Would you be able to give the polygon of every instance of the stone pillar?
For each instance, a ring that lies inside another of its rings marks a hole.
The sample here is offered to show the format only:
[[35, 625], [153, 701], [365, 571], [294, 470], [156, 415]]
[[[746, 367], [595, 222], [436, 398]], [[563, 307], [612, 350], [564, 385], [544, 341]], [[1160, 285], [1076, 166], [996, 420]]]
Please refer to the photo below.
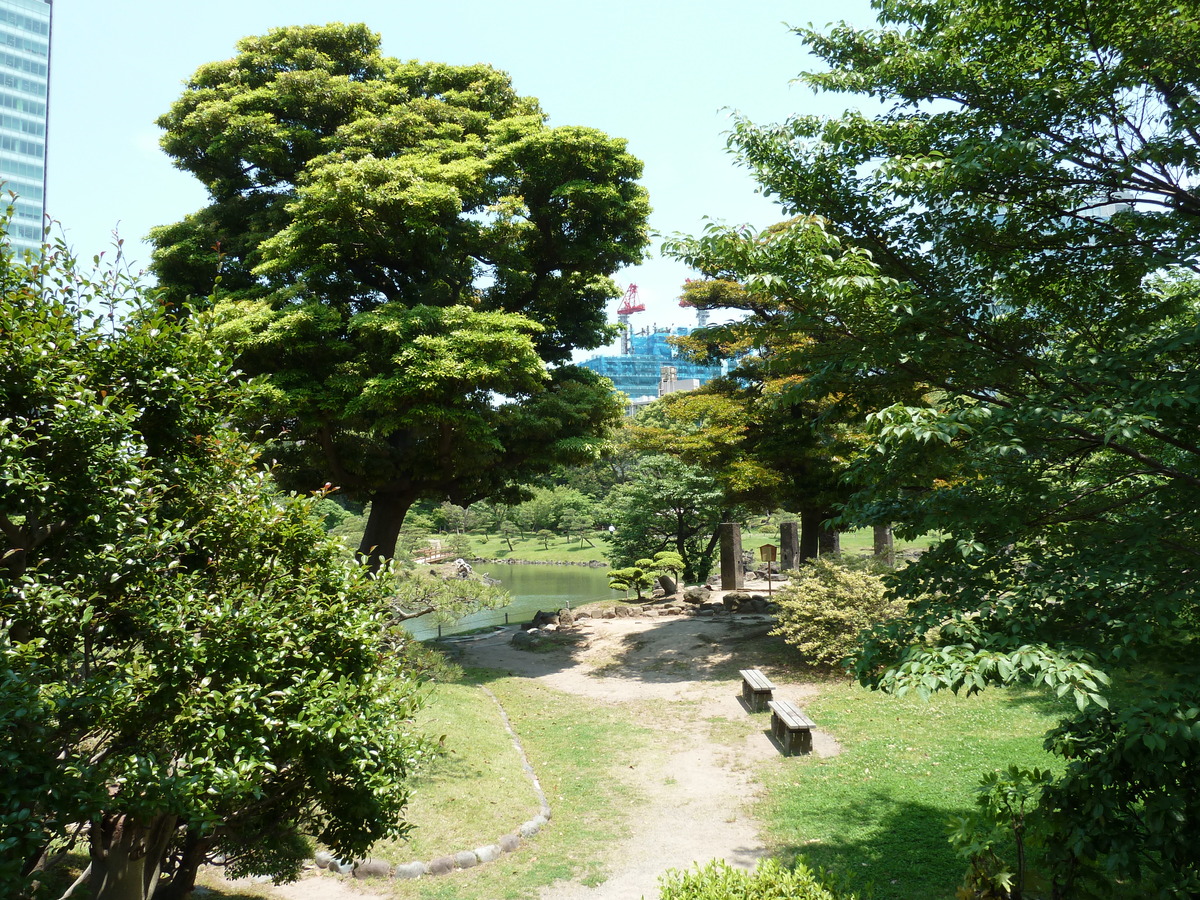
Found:
[[723, 590], [740, 590], [743, 586], [742, 545], [740, 527], [737, 523], [723, 523], [719, 526], [720, 534], [721, 576], [721, 586]]
[[823, 556], [839, 554], [841, 552], [840, 541], [840, 534], [835, 528], [827, 526], [822, 526], [818, 534], [819, 555]]
[[780, 529], [780, 570], [785, 572], [795, 570], [799, 560], [799, 524], [793, 521], [782, 523]]
[[895, 568], [894, 541], [891, 526], [885, 526], [875, 525], [873, 547], [875, 557], [884, 561], [888, 567]]

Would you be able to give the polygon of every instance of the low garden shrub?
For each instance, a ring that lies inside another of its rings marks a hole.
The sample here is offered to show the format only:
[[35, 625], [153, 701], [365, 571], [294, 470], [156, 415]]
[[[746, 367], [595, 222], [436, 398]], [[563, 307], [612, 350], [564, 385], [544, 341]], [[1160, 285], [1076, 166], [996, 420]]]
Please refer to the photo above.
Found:
[[751, 872], [735, 869], [723, 860], [717, 860], [687, 872], [669, 871], [660, 880], [660, 900], [856, 900], [856, 895], [840, 892], [825, 883], [824, 877], [800, 862], [790, 869], [773, 860], [765, 860]]
[[772, 633], [781, 636], [804, 655], [809, 662], [823, 666], [836, 666], [858, 649], [858, 635], [862, 630], [898, 615], [904, 611], [904, 604], [889, 598], [882, 580], [883, 567], [872, 561], [841, 557], [822, 557], [804, 563], [776, 595], [779, 604], [778, 625]]

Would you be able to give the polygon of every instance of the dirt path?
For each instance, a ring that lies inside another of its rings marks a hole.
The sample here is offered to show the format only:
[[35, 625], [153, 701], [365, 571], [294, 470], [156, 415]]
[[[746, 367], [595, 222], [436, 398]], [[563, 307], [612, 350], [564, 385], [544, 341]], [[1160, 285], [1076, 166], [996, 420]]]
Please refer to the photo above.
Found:
[[[748, 773], [753, 763], [778, 756], [779, 749], [757, 723], [752, 725], [739, 697], [739, 681], [729, 676], [742, 644], [762, 637], [770, 623], [762, 617], [739, 617], [733, 621], [687, 617], [590, 619], [579, 625], [577, 644], [544, 653], [513, 649], [508, 631], [458, 645], [463, 663], [532, 678], [556, 690], [608, 703], [634, 703], [651, 699], [682, 702], [673, 721], [655, 725], [670, 732], [667, 751], [635, 765], [642, 801], [634, 812], [630, 834], [608, 858], [608, 879], [593, 888], [572, 882], [559, 882], [542, 889], [539, 900], [630, 900], [656, 897], [659, 876], [669, 869], [684, 869], [711, 859], [724, 859], [734, 866], [750, 868], [767, 852], [748, 811], [755, 789]], [[323, 877], [269, 889], [280, 900], [347, 900], [369, 896], [369, 885]], [[730, 743], [713, 743], [709, 737], [712, 721], [724, 719], [741, 727], [743, 736]], [[815, 693], [811, 685], [777, 683], [783, 696], [800, 700]], [[829, 756], [839, 750], [830, 737], [814, 733], [814, 751]], [[570, 815], [568, 810], [555, 810], [555, 816]]]
[[[557, 690], [611, 703], [634, 702], [653, 699], [693, 702], [676, 708], [688, 717], [655, 726], [671, 730], [670, 750], [660, 761], [641, 767], [638, 776], [644, 803], [636, 812], [631, 834], [610, 857], [608, 880], [593, 888], [563, 881], [543, 889], [540, 900], [624, 900], [656, 897], [659, 876], [669, 869], [685, 869], [717, 857], [741, 868], [751, 868], [767, 851], [747, 810], [755, 791], [747, 771], [752, 763], [779, 755], [778, 747], [757, 727], [748, 728], [739, 746], [716, 745], [709, 740], [710, 720], [723, 718], [745, 727], [748, 715], [738, 696], [740, 684], [735, 678], [714, 678], [718, 669], [725, 674], [740, 642], [762, 636], [769, 626], [766, 619], [744, 616], [734, 624], [712, 619], [672, 617], [657, 619], [592, 620], [581, 627], [582, 643], [569, 654], [569, 664], [555, 654], [530, 653], [513, 649], [505, 633], [466, 645], [463, 657], [471, 663], [536, 679]], [[790, 698], [811, 695], [814, 688], [806, 685], [778, 685]], [[817, 734], [815, 751], [826, 756], [837, 751], [836, 744]]]

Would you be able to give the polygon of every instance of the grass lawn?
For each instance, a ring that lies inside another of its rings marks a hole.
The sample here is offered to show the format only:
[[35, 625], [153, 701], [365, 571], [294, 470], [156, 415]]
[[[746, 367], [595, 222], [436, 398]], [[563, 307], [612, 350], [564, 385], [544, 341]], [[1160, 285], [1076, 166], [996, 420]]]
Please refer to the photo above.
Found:
[[843, 753], [832, 758], [778, 759], [762, 770], [764, 793], [758, 811], [776, 854], [788, 861], [801, 854], [813, 865], [830, 870], [874, 900], [951, 900], [967, 868], [946, 840], [946, 822], [951, 815], [965, 813], [973, 807], [973, 791], [982, 773], [1014, 764], [1051, 768], [1055, 760], [1042, 750], [1042, 736], [1069, 708], [1032, 691], [992, 690], [970, 698], [941, 693], [927, 702], [917, 697], [894, 698], [842, 682], [828, 682], [805, 708], [821, 729], [836, 735]]
[[[607, 560], [608, 545], [598, 536], [593, 538], [594, 548], [585, 543], [581, 546], [579, 540], [556, 537], [549, 540], [546, 546], [541, 539], [532, 536], [512, 538], [512, 551], [501, 537], [470, 533], [469, 537], [472, 553], [476, 556], [489, 559], [517, 559], [547, 562], [565, 561], [582, 563]], [[858, 554], [871, 551], [873, 547], [873, 534], [871, 529], [860, 529], [841, 534], [842, 552]], [[757, 560], [759, 546], [767, 543], [779, 544], [779, 531], [769, 532], [743, 531], [742, 541], [744, 549], [753, 551]], [[895, 547], [897, 554], [907, 550], [926, 550], [932, 542], [928, 537], [911, 541], [897, 541]]]
[[627, 778], [628, 760], [652, 751], [651, 732], [621, 710], [598, 704], [584, 705], [526, 680], [473, 670], [464, 684], [439, 686], [420, 722], [432, 735], [446, 734], [447, 757], [416, 776], [409, 818], [417, 827], [408, 844], [378, 844], [371, 855], [399, 863], [490, 844], [538, 813], [538, 804], [491, 700], [473, 685], [484, 684], [501, 700], [554, 812], [552, 825], [502, 861], [439, 878], [371, 883], [371, 889], [409, 900], [512, 900], [536, 895], [537, 889], [558, 879], [580, 878], [586, 885], [602, 882], [602, 861], [614, 842], [626, 834], [627, 808], [636, 801], [636, 788]]
[[579, 540], [556, 536], [544, 544], [542, 540], [531, 535], [525, 538], [514, 536], [512, 540], [512, 551], [503, 538], [491, 535], [469, 534], [472, 555], [487, 559], [516, 559], [540, 562], [556, 562], [563, 561], [581, 563], [607, 560], [608, 545], [597, 536], [591, 539], [595, 547], [589, 547], [585, 541], [581, 546]]
[[[671, 734], [646, 726], [665, 715], [650, 701], [614, 705], [580, 700], [503, 672], [469, 670], [460, 682], [436, 686], [417, 724], [436, 741], [444, 735], [444, 754], [414, 774], [408, 819], [415, 827], [407, 841], [379, 843], [370, 855], [396, 863], [423, 860], [492, 843], [538, 812], [537, 802], [495, 706], [478, 686], [487, 686], [503, 703], [553, 809], [552, 825], [500, 861], [440, 878], [371, 882], [370, 891], [403, 900], [518, 900], [536, 897], [541, 888], [563, 878], [596, 885], [603, 880], [605, 860], [630, 829], [641, 789], [628, 772], [630, 763], [670, 752]], [[980, 774], [1012, 764], [1050, 767], [1054, 761], [1040, 749], [1044, 733], [1068, 707], [1032, 691], [993, 690], [973, 698], [937, 695], [930, 701], [872, 693], [840, 679], [826, 679], [804, 707], [822, 730], [838, 739], [842, 753], [832, 757], [775, 757], [754, 766], [761, 790], [754, 810], [773, 855], [788, 863], [798, 856], [837, 875], [866, 900], [952, 900], [966, 868], [946, 841], [946, 819], [969, 810]], [[810, 673], [793, 667], [795, 656], [779, 639], [759, 634], [738, 647], [738, 657], [751, 657], [791, 680], [808, 680]], [[769, 713], [708, 721], [713, 743], [737, 749], [751, 733], [768, 729]], [[212, 892], [225, 900], [260, 895], [257, 887], [237, 893]], [[722, 668], [711, 677], [734, 677]]]

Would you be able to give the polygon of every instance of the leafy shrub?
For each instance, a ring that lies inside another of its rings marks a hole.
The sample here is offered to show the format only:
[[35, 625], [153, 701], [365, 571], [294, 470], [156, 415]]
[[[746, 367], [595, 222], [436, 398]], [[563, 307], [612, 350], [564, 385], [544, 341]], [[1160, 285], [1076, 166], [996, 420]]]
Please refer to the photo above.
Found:
[[856, 900], [855, 895], [839, 891], [827, 884], [822, 874], [815, 872], [802, 863], [790, 869], [773, 860], [764, 860], [752, 873], [736, 869], [722, 860], [716, 860], [688, 872], [668, 871], [660, 880], [660, 900]]
[[638, 600], [643, 600], [643, 590], [650, 588], [654, 582], [654, 573], [648, 569], [651, 565], [651, 560], [639, 560], [638, 565], [617, 569], [610, 570], [607, 574], [611, 588], [628, 592], [631, 588], [635, 590]]
[[[1037, 850], [1040, 837], [1037, 833], [1039, 799], [1052, 778], [1051, 772], [1037, 769], [1027, 770], [1013, 765], [1003, 772], [986, 772], [976, 790], [976, 810], [965, 816], [952, 817], [949, 827], [949, 839], [956, 851], [968, 861], [969, 866], [963, 886], [957, 894], [961, 897], [1020, 897], [1025, 889], [1030, 852]], [[1009, 862], [999, 852], [1008, 844], [1015, 848], [1015, 857]]]
[[859, 634], [862, 630], [903, 613], [905, 605], [889, 598], [881, 576], [883, 569], [872, 561], [823, 557], [804, 563], [777, 595], [780, 608], [777, 628], [771, 633], [783, 636], [787, 642], [801, 651], [811, 663], [834, 667], [857, 650]]

